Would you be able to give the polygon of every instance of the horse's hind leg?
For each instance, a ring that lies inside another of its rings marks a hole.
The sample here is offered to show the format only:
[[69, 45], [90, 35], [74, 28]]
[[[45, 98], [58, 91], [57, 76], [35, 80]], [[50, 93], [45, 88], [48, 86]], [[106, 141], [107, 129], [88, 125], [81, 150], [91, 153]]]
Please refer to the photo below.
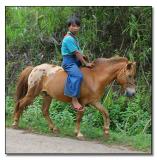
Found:
[[55, 125], [50, 118], [49, 113], [49, 109], [52, 99], [53, 98], [48, 95], [43, 95], [43, 102], [42, 109], [43, 115], [47, 121], [48, 123], [49, 128], [53, 131], [52, 132], [56, 133], [60, 131], [56, 128], [56, 126]]
[[13, 128], [17, 128], [18, 127], [19, 119], [24, 109], [29, 105], [30, 105], [36, 96], [34, 95], [34, 91], [32, 88], [30, 91], [29, 89], [25, 97], [24, 96], [21, 100], [17, 101], [14, 113], [13, 121], [14, 119], [13, 125], [12, 123]]

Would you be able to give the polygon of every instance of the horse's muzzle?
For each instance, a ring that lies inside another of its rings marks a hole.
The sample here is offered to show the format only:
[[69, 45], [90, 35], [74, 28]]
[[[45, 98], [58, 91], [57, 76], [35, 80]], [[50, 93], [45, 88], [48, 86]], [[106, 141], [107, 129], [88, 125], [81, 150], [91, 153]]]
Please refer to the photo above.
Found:
[[136, 88], [126, 88], [125, 92], [125, 96], [130, 97], [134, 96], [136, 92], [135, 89]]

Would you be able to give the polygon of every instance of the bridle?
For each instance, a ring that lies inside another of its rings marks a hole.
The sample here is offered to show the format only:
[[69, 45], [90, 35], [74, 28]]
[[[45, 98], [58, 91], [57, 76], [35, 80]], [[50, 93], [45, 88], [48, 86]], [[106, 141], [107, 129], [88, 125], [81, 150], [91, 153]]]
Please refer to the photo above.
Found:
[[[122, 67], [118, 73], [118, 76], [120, 73], [120, 77], [123, 78], [124, 77], [125, 79], [125, 67]], [[127, 76], [127, 84], [126, 82], [125, 86], [131, 86], [131, 88], [134, 87], [135, 87], [135, 86], [134, 82], [129, 81]]]

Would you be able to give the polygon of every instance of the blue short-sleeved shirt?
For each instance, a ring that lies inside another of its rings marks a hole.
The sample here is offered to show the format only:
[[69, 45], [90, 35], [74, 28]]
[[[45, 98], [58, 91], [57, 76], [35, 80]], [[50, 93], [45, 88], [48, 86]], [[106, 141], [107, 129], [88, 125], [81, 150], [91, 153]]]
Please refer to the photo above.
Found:
[[61, 51], [62, 55], [70, 55], [74, 54], [75, 51], [77, 51], [81, 52], [81, 50], [79, 46], [79, 42], [76, 36], [70, 34], [73, 34], [70, 32], [68, 32], [66, 36], [64, 38], [62, 42]]

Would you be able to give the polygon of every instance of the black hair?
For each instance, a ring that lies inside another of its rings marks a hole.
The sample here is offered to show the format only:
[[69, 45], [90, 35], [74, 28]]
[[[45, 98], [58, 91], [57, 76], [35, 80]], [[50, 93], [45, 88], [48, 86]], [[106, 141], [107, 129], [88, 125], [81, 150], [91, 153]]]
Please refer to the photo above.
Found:
[[68, 27], [73, 24], [77, 24], [75, 25], [80, 26], [80, 19], [78, 17], [74, 16], [73, 16], [69, 18], [67, 22]]

